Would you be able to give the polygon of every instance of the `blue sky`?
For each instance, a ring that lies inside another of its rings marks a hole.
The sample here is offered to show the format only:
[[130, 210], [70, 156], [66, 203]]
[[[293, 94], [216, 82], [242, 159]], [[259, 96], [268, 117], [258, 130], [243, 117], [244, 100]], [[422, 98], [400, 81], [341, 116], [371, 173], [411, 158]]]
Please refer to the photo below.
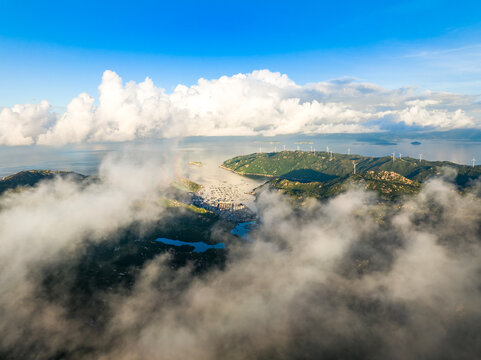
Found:
[[95, 96], [102, 72], [107, 69], [114, 70], [126, 80], [142, 81], [148, 75], [157, 85], [170, 91], [177, 83], [194, 84], [199, 77], [211, 78], [264, 68], [288, 74], [294, 81], [301, 84], [343, 77], [353, 77], [391, 88], [409, 86], [479, 95], [481, 83], [481, 2], [477, 1], [246, 1], [84, 1], [80, 2], [48, 1], [0, 0], [0, 106], [11, 106], [16, 103], [35, 102], [45, 98], [60, 109], [79, 93], [85, 91]]

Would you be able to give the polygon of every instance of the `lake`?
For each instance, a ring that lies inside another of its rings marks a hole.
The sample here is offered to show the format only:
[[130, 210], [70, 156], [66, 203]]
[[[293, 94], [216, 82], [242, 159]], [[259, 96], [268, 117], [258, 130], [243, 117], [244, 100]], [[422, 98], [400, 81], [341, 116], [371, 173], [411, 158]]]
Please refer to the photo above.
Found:
[[257, 221], [251, 221], [249, 222], [245, 222], [237, 223], [233, 230], [231, 232], [232, 235], [235, 235], [247, 241], [251, 241], [251, 239], [249, 236], [249, 234], [253, 228], [257, 225]]
[[224, 249], [226, 245], [222, 243], [218, 243], [214, 245], [210, 245], [203, 242], [187, 242], [165, 238], [158, 238], [154, 241], [160, 242], [167, 245], [180, 246], [184, 246], [186, 245], [194, 248], [192, 252], [204, 252], [208, 250], [209, 249]]

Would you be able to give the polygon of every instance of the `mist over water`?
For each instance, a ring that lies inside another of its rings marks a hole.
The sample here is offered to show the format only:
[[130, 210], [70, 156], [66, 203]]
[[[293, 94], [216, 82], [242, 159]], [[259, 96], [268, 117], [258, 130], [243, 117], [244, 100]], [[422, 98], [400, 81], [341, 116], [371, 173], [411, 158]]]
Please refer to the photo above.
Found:
[[[415, 158], [422, 154], [423, 159], [450, 161], [461, 164], [470, 164], [473, 157], [481, 159], [481, 142], [473, 142], [438, 139], [408, 139], [398, 140], [394, 143], [370, 141], [357, 141], [355, 135], [336, 136], [322, 135], [313, 136], [299, 135], [290, 136], [258, 137], [196, 137], [177, 139], [135, 141], [123, 143], [95, 143], [57, 147], [41, 146], [20, 146], [0, 148], [0, 176], [7, 176], [22, 170], [33, 169], [70, 170], [88, 175], [96, 173], [100, 163], [108, 154], [133, 153], [152, 158], [168, 156], [176, 160], [172, 164], [179, 173], [189, 171], [188, 161], [202, 161], [205, 167], [200, 171], [206, 176], [215, 178], [227, 176], [225, 171], [219, 170], [218, 166], [225, 160], [235, 156], [258, 152], [270, 152], [283, 150], [285, 145], [286, 150], [301, 150], [308, 151], [312, 148], [318, 151], [325, 151], [327, 145], [332, 152], [347, 153], [349, 148], [351, 153], [367, 156], [391, 156], [392, 152]], [[421, 145], [412, 145], [411, 141], [420, 141]], [[228, 181], [234, 181], [235, 177], [231, 177]]]

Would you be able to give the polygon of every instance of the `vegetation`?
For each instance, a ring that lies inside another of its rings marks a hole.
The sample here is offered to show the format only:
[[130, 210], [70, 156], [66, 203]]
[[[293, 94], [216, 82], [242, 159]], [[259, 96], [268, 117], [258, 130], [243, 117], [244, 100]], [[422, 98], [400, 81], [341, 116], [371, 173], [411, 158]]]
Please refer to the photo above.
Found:
[[[88, 233], [82, 243], [86, 247], [79, 252], [75, 249], [66, 249], [63, 257], [65, 261], [51, 265], [44, 265], [34, 270], [42, 278], [41, 295], [53, 302], [61, 302], [70, 312], [70, 316], [82, 319], [88, 318], [92, 325], [100, 328], [106, 317], [105, 299], [112, 293], [130, 291], [134, 285], [142, 268], [149, 262], [161, 254], [165, 254], [167, 266], [174, 269], [185, 268], [194, 275], [200, 275], [212, 268], [222, 268], [225, 263], [228, 249], [209, 249], [204, 252], [193, 252], [191, 246], [173, 246], [157, 242], [156, 238], [168, 238], [188, 242], [204, 242], [208, 244], [229, 243], [239, 241], [231, 232], [233, 224], [220, 218], [217, 214], [184, 202], [188, 198], [188, 192], [197, 189], [201, 185], [182, 179], [176, 182], [166, 191], [167, 197], [159, 197], [159, 204], [167, 209], [160, 218], [147, 224], [133, 223], [101, 239], [90, 239]], [[11, 190], [15, 191], [36, 185], [42, 181], [52, 179], [56, 176], [69, 176], [79, 180], [92, 178], [76, 173], [45, 170], [23, 171], [4, 178], [0, 182], [2, 191]], [[69, 288], [67, 295], [62, 291]]]
[[[190, 246], [170, 246], [154, 240], [163, 237], [189, 242], [201, 241], [213, 244], [222, 241], [226, 243], [238, 241], [230, 232], [230, 224], [220, 221], [217, 215], [210, 213], [200, 214], [181, 207], [169, 208], [168, 216], [149, 224], [132, 224], [111, 234], [105, 239], [85, 239], [82, 251], [73, 251], [65, 250], [62, 261], [42, 266], [35, 270], [36, 276], [41, 278], [42, 285], [39, 289], [41, 296], [54, 304], [59, 304], [68, 311], [68, 317], [84, 322], [87, 320], [93, 331], [102, 329], [109, 321], [109, 298], [114, 294], [132, 292], [141, 272], [152, 261], [162, 255], [167, 267], [175, 270], [182, 269], [192, 275], [187, 281], [192, 281], [212, 269], [223, 269], [227, 258], [227, 251], [223, 249], [209, 249], [204, 252], [193, 252]], [[170, 281], [170, 278], [160, 278], [159, 281]], [[71, 358], [69, 356], [58, 358]]]
[[[188, 203], [190, 198], [189, 192], [197, 192], [202, 186], [187, 179], [179, 178], [171, 183], [171, 187], [166, 192], [167, 196], [159, 196], [159, 204], [169, 209], [168, 213], [169, 221], [164, 223], [159, 223], [152, 226], [151, 238], [144, 234], [144, 238], [152, 241], [159, 237], [164, 237], [187, 242], [202, 241], [212, 245], [218, 241], [211, 239], [211, 232], [215, 225], [215, 230], [230, 234], [233, 224], [223, 220], [217, 215], [207, 210]], [[57, 176], [74, 178], [74, 180], [81, 181], [89, 180], [98, 181], [97, 177], [89, 177], [78, 173], [62, 171], [40, 170], [30, 170], [20, 172], [4, 178], [0, 180], [0, 193], [7, 191], [7, 190], [16, 191], [34, 186], [43, 181], [50, 180]], [[172, 246], [155, 243], [155, 248], [171, 248]]]
[[195, 192], [197, 192], [203, 187], [199, 184], [184, 178], [178, 178], [174, 181], [172, 185], [178, 189], [182, 191]]
[[[283, 151], [276, 153], [257, 153], [233, 158], [224, 162], [222, 167], [243, 175], [254, 175], [272, 178], [267, 185], [298, 198], [309, 197], [324, 198], [332, 196], [344, 191], [350, 186], [355, 183], [379, 193], [383, 198], [391, 200], [403, 195], [414, 193], [418, 191], [422, 182], [435, 175], [439, 175], [447, 167], [454, 168], [457, 172], [455, 179], [456, 184], [462, 189], [469, 185], [471, 181], [481, 176], [481, 166], [467, 166], [445, 161], [432, 161], [420, 160], [408, 157], [400, 159], [388, 156], [375, 158], [357, 155], [335, 154], [323, 152]], [[356, 174], [354, 174], [354, 162], [356, 166]]]
[[329, 198], [347, 190], [354, 185], [360, 186], [365, 189], [375, 191], [384, 199], [389, 200], [393, 200], [405, 195], [413, 194], [419, 191], [420, 187], [420, 183], [406, 178], [393, 172], [384, 172], [376, 173], [372, 171], [361, 174], [343, 176], [326, 182], [300, 182], [277, 178], [270, 181], [267, 185], [291, 196], [301, 199], [306, 197], [325, 198]]
[[0, 194], [8, 190], [18, 190], [25, 187], [29, 187], [34, 186], [40, 182], [43, 181], [52, 179], [56, 176], [65, 177], [70, 177], [74, 179], [79, 181], [83, 180], [87, 178], [87, 176], [78, 173], [66, 171], [38, 170], [29, 170], [25, 171], [22, 171], [10, 176], [5, 177], [0, 180]]

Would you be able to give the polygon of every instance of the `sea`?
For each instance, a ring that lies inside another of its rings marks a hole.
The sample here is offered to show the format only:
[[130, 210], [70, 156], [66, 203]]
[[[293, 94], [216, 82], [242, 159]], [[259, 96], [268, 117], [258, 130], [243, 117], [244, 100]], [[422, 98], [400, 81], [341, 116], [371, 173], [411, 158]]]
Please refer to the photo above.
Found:
[[[87, 175], [96, 174], [102, 161], [108, 157], [128, 154], [146, 158], [169, 159], [169, 163], [180, 176], [185, 175], [193, 180], [202, 182], [217, 181], [231, 182], [240, 177], [218, 167], [224, 161], [235, 156], [259, 152], [272, 152], [285, 150], [318, 151], [330, 150], [336, 153], [347, 153], [378, 157], [383, 156], [410, 157], [428, 160], [441, 160], [470, 165], [481, 165], [481, 140], [477, 141], [429, 136], [427, 139], [417, 136], [412, 138], [370, 134], [357, 135], [353, 134], [337, 135], [297, 135], [266, 137], [257, 136], [253, 137], [191, 137], [172, 139], [139, 140], [120, 143], [90, 143], [57, 147], [32, 145], [33, 146], [0, 146], [0, 178], [23, 170], [42, 169], [75, 171]], [[201, 162], [202, 166], [189, 165], [189, 162]]]

